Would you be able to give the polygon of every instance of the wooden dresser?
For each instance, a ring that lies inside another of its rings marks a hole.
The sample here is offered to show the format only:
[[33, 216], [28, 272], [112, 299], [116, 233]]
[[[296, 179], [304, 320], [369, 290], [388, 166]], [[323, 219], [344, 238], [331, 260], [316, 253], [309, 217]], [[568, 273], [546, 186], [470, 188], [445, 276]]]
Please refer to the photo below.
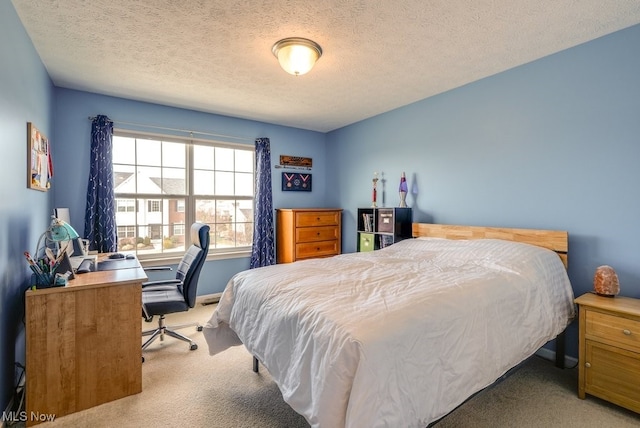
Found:
[[276, 237], [277, 241], [277, 263], [287, 263], [310, 258], [334, 256], [341, 253], [341, 209], [307, 208], [303, 209], [277, 209]]
[[590, 394], [640, 413], [640, 300], [626, 297], [609, 298], [587, 293], [574, 300], [579, 306], [579, 377], [578, 394], [580, 398], [585, 398], [585, 394]]

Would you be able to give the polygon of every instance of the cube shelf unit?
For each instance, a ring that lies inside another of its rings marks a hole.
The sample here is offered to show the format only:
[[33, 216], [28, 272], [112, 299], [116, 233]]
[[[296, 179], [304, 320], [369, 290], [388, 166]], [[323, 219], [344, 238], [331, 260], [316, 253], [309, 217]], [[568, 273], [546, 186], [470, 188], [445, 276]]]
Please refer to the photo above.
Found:
[[357, 252], [374, 251], [402, 240], [412, 237], [412, 213], [411, 208], [375, 208], [358, 208], [357, 213]]

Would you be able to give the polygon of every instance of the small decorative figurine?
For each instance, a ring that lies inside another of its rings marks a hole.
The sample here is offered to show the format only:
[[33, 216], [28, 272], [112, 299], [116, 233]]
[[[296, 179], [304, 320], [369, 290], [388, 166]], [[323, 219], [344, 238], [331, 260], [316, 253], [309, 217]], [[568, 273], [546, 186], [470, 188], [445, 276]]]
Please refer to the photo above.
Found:
[[400, 207], [402, 208], [407, 207], [406, 202], [406, 197], [408, 190], [406, 179], [405, 172], [402, 172], [399, 188], [400, 202], [399, 208]]
[[372, 181], [373, 182], [372, 199], [372, 206], [373, 208], [377, 207], [377, 183], [379, 179], [378, 178], [378, 173], [374, 171], [374, 177]]
[[608, 265], [598, 266], [595, 272], [594, 279], [594, 291], [599, 295], [609, 297], [614, 297], [618, 294], [620, 290], [618, 277], [614, 269]]

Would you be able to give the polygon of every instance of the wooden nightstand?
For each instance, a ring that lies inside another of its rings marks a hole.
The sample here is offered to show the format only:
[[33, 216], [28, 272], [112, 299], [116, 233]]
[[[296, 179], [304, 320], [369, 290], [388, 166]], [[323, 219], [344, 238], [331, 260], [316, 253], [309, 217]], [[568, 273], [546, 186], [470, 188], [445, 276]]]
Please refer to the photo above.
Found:
[[604, 297], [589, 293], [581, 296], [575, 300], [579, 307], [579, 379], [578, 394], [583, 400], [586, 394], [593, 395], [636, 412], [640, 412], [640, 299], [621, 297]]

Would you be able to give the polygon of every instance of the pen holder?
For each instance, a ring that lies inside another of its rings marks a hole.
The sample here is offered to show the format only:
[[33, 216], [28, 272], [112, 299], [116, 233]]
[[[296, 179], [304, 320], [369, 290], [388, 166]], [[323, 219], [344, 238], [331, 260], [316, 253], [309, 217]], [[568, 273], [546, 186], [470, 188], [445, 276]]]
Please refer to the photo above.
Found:
[[31, 286], [38, 289], [55, 287], [64, 286], [67, 284], [67, 278], [63, 275], [52, 273], [43, 273], [39, 274], [33, 273], [31, 276]]

